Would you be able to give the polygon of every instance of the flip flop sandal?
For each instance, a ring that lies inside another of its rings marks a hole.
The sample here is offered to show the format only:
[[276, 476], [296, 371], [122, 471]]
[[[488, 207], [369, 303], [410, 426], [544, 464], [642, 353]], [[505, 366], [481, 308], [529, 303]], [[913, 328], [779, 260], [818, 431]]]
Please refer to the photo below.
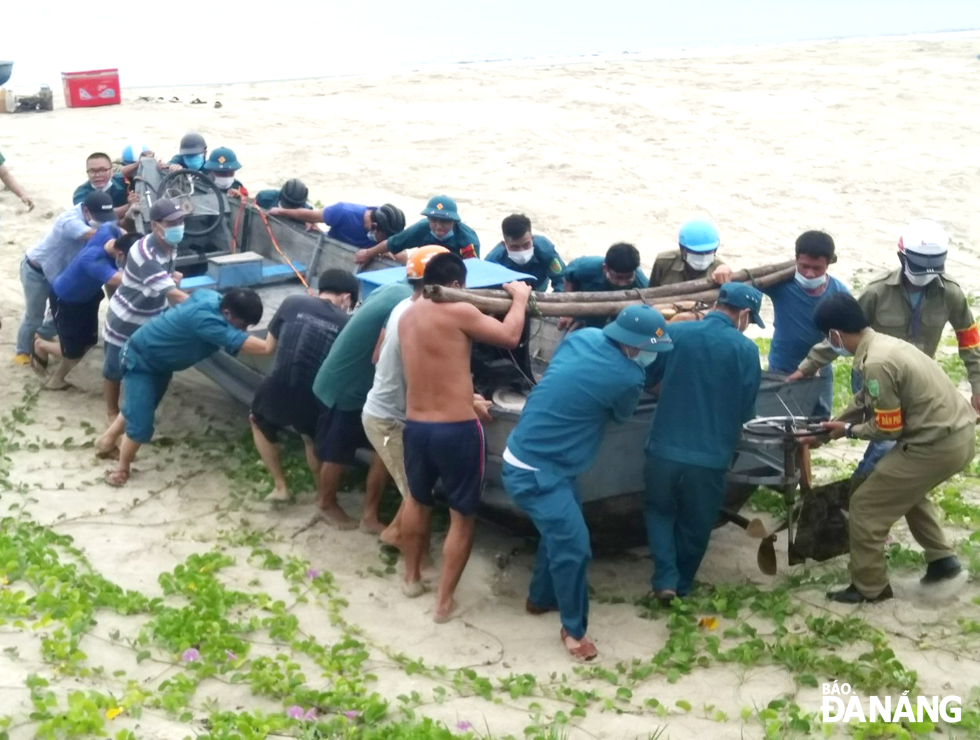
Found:
[[560, 638], [563, 646], [571, 657], [578, 662], [589, 662], [595, 659], [598, 655], [597, 649], [593, 643], [583, 636], [579, 646], [575, 648], [568, 647], [564, 640], [570, 636], [563, 627], [560, 632]]
[[116, 488], [122, 487], [127, 483], [130, 476], [130, 471], [112, 470], [106, 471], [104, 478], [106, 484]]
[[206, 104], [207, 102], [208, 101], [204, 101], [199, 98], [195, 98], [195, 99], [189, 102], [192, 104]]

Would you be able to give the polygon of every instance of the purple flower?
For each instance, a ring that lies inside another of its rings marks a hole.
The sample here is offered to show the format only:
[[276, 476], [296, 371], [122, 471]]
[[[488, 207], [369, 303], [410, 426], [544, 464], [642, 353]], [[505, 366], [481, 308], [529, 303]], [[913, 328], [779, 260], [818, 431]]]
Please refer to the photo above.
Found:
[[472, 729], [472, 725], [468, 721], [462, 720], [464, 721], [459, 721], [456, 725], [457, 729], [463, 731], [467, 731]]
[[360, 716], [360, 712], [356, 710], [348, 710], [341, 713], [345, 716], [352, 721]]
[[185, 662], [195, 662], [199, 660], [201, 656], [198, 650], [194, 648], [188, 648], [182, 655], [182, 660]]
[[237, 655], [233, 652], [229, 650], [226, 650], [227, 661], [231, 662], [237, 660]]
[[296, 719], [304, 719], [304, 711], [301, 706], [296, 705], [292, 705], [286, 710], [286, 714], [289, 718]]
[[306, 572], [306, 576], [311, 579], [317, 578], [320, 574], [319, 570], [313, 568], [309, 568]]
[[315, 708], [311, 708], [303, 715], [303, 719], [311, 721], [316, 719], [317, 713]]

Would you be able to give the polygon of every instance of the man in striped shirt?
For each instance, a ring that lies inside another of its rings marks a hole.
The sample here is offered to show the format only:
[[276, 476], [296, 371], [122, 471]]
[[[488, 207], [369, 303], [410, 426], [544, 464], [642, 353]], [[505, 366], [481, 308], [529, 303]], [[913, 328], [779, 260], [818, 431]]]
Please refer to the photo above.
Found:
[[152, 205], [150, 212], [152, 233], [142, 239], [131, 248], [123, 274], [121, 283], [109, 302], [104, 334], [104, 360], [103, 373], [108, 417], [110, 422], [119, 414], [119, 397], [123, 371], [120, 361], [122, 347], [138, 328], [165, 310], [169, 304], [180, 304], [189, 296], [177, 287], [182, 275], [174, 270], [177, 244], [183, 239], [184, 213], [169, 199], [161, 198]]

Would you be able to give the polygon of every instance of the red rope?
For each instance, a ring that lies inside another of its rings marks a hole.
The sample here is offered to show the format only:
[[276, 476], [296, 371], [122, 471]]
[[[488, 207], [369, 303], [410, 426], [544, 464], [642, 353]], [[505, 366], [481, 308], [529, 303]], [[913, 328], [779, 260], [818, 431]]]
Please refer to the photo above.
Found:
[[256, 208], [264, 224], [272, 244], [276, 250], [311, 295], [312, 292], [304, 276], [300, 273], [280, 247], [272, 231], [264, 210], [260, 208]]
[[248, 199], [247, 195], [242, 195], [240, 198], [240, 205], [236, 219], [231, 242], [230, 253], [234, 254], [237, 250], [237, 240], [242, 218]]

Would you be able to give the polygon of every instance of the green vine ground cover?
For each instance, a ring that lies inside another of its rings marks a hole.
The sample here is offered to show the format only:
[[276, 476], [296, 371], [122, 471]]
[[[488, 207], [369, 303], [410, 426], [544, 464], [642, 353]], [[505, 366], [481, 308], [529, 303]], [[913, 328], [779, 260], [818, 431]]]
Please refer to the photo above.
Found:
[[[791, 571], [772, 581], [744, 578], [701, 586], [692, 598], [667, 608], [643, 600], [649, 562], [597, 563], [594, 572], [629, 571], [626, 580], [594, 576], [593, 626], [604, 659], [596, 665], [576, 666], [558, 647], [556, 619], [528, 617], [520, 611], [530, 557], [526, 543], [502, 538], [509, 553], [501, 570], [502, 596], [490, 595], [486, 608], [440, 628], [399, 596], [395, 560], [357, 533], [292, 535], [309, 517], [308, 505], [273, 511], [259, 501], [270, 486], [246, 437], [215, 427], [189, 437], [162, 438], [148, 450], [136, 480], [156, 487], [114, 492], [102, 486], [89, 449], [96, 430], [49, 417], [34, 391], [18, 399], [8, 398], [0, 433], [0, 739], [94, 737], [143, 738], [520, 738], [608, 737], [613, 738], [980, 737], [980, 621], [977, 608], [980, 562], [979, 509], [967, 478], [954, 481], [936, 497], [971, 571], [971, 584], [938, 606], [896, 601], [869, 609], [827, 608], [820, 593], [845, 578], [841, 562]], [[961, 694], [964, 708], [959, 724], [824, 724], [819, 713], [823, 682], [849, 683], [859, 695]], [[922, 555], [897, 540], [888, 550], [897, 582], [915, 582]], [[286, 464], [294, 491], [310, 490], [300, 449], [291, 447]], [[752, 542], [729, 535], [716, 548], [732, 547], [753, 560]], [[44, 474], [56, 458], [65, 470], [54, 486]], [[335, 542], [361, 542], [344, 553], [324, 549]], [[555, 648], [541, 661], [542, 641]]]

